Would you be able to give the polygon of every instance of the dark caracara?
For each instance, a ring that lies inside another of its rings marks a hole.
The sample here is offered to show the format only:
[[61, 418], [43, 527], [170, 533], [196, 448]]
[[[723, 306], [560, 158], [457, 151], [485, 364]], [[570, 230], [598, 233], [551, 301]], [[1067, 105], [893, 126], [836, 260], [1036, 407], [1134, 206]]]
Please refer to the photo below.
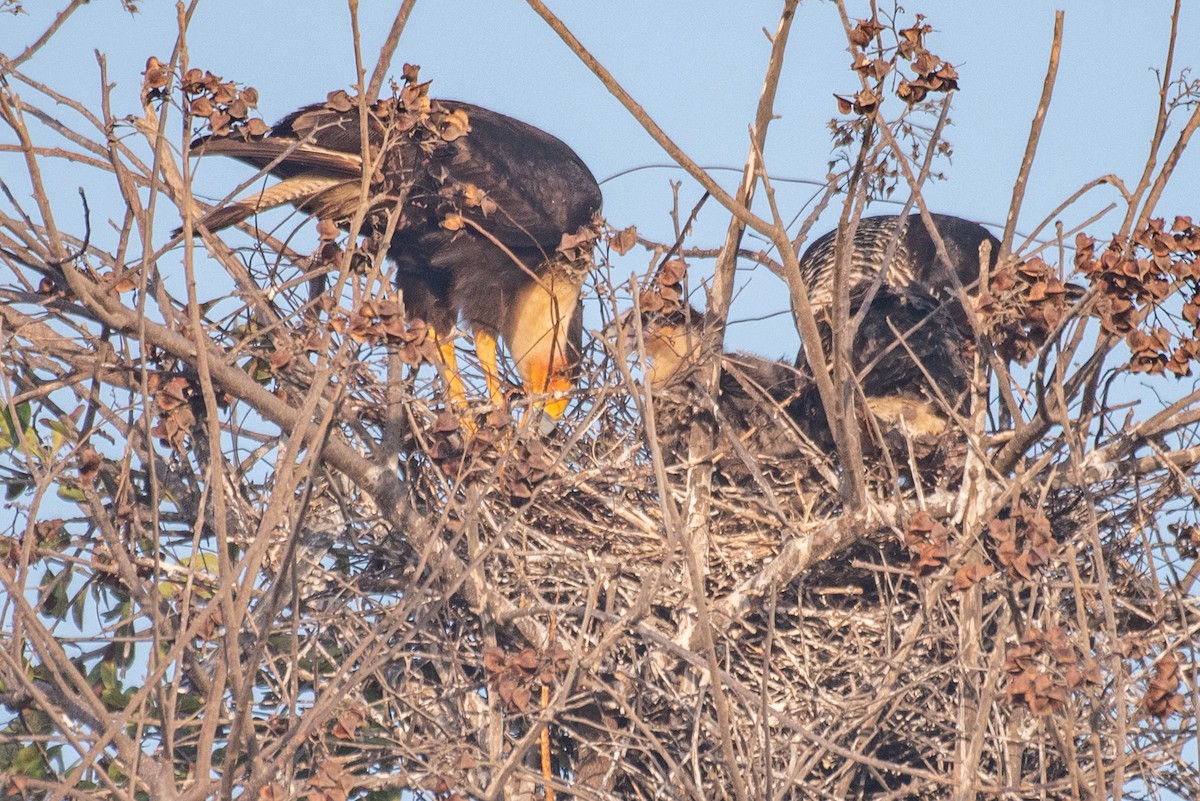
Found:
[[[971, 293], [979, 279], [980, 245], [990, 243], [990, 266], [995, 266], [1000, 244], [998, 239], [977, 223], [949, 215], [930, 215], [949, 257], [949, 265], [938, 254], [932, 235], [918, 213], [905, 217], [886, 215], [861, 219], [854, 233], [849, 261], [850, 315], [852, 320], [868, 298], [873, 298], [850, 345], [852, 368], [873, 414], [911, 434], [938, 434], [944, 428], [950, 409], [958, 409], [968, 387], [964, 347], [975, 338], [957, 294], [956, 280]], [[833, 285], [836, 262], [836, 230], [819, 237], [803, 254], [799, 268], [809, 286], [810, 298], [820, 326], [827, 355], [832, 345]], [[896, 247], [890, 261], [885, 257], [894, 238]], [[797, 365], [807, 364], [803, 352], [797, 358]]]
[[[503, 399], [496, 354], [498, 338], [505, 341], [527, 393], [549, 395], [542, 408], [555, 419], [564, 412], [581, 351], [580, 287], [592, 262], [590, 241], [576, 236], [593, 224], [601, 205], [601, 193], [593, 175], [575, 153], [558, 139], [526, 123], [472, 104], [428, 98], [408, 88], [402, 98], [373, 104], [367, 119], [368, 209], [360, 234], [387, 241], [387, 254], [397, 265], [396, 282], [409, 318], [422, 318], [432, 329], [446, 366], [451, 400], [460, 405], [465, 401], [450, 334], [460, 319], [470, 327], [492, 401]], [[360, 208], [364, 157], [358, 102], [343, 95], [339, 102], [311, 105], [288, 115], [261, 138], [239, 133], [206, 137], [193, 144], [198, 154], [231, 156], [283, 179], [261, 192], [208, 214], [199, 222], [212, 231], [237, 223], [263, 210], [287, 204], [346, 228]]]
[[[958, 298], [953, 276], [969, 291], [979, 280], [979, 248], [984, 241], [991, 244], [990, 267], [995, 267], [1000, 247], [999, 240], [979, 224], [955, 216], [939, 214], [930, 215], [943, 242], [950, 261], [950, 268], [939, 258], [932, 236], [918, 213], [905, 217], [890, 215], [862, 218], [855, 231], [850, 266], [849, 286], [853, 289], [860, 284], [874, 282], [879, 273], [885, 270], [882, 283], [897, 290], [915, 286], [947, 305], [964, 335], [971, 335], [971, 330]], [[835, 263], [836, 230], [817, 238], [800, 259], [800, 271], [808, 285], [814, 310], [831, 310]], [[887, 249], [898, 227], [902, 228], [893, 258], [885, 265]]]

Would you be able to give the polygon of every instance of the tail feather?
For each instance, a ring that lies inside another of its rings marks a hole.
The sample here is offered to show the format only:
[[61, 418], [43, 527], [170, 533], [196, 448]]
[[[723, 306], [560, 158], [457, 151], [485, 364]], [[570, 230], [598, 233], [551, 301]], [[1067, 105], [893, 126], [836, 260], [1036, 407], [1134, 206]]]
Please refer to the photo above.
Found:
[[272, 173], [284, 176], [294, 176], [302, 173], [319, 172], [330, 177], [357, 178], [362, 173], [363, 159], [359, 153], [334, 150], [306, 143], [299, 143], [289, 138], [269, 138], [253, 141], [248, 141], [219, 137], [211, 137], [198, 140], [192, 145], [194, 153], [201, 156], [222, 155], [231, 157], [260, 168], [270, 167]]
[[199, 222], [211, 231], [217, 231], [244, 221], [255, 214], [290, 203], [302, 207], [324, 193], [339, 187], [350, 186], [357, 197], [357, 182], [339, 178], [309, 175], [303, 175], [287, 179], [221, 208], [214, 209], [202, 218]]

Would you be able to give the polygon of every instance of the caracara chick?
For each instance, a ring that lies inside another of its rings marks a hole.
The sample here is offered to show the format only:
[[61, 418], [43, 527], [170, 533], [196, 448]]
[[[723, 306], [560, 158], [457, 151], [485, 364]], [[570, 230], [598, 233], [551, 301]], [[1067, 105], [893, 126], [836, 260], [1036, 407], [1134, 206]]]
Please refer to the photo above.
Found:
[[[793, 365], [742, 352], [722, 354], [715, 397], [702, 391], [698, 369], [700, 338], [706, 321], [701, 313], [691, 308], [643, 314], [641, 349], [646, 361], [645, 381], [654, 403], [656, 425], [660, 439], [672, 444], [672, 449], [681, 457], [687, 453], [683, 442], [697, 414], [714, 414], [720, 435], [735, 438], [740, 445], [733, 456], [751, 456], [767, 465], [813, 455], [813, 448], [806, 436], [808, 415], [799, 409], [800, 398], [806, 397], [806, 384]], [[630, 321], [626, 320], [626, 332], [632, 336]]]

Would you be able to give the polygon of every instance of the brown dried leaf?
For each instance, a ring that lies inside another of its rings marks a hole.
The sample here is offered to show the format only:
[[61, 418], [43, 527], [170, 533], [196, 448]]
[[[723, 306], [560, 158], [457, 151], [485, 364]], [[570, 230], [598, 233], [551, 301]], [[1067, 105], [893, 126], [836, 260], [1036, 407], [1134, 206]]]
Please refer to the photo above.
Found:
[[897, 97], [910, 105], [921, 102], [926, 96], [928, 89], [905, 79], [898, 84], [896, 91]]
[[484, 650], [484, 668], [490, 673], [499, 673], [499, 671], [504, 669], [506, 662], [503, 649], [495, 645], [488, 645]]
[[270, 128], [261, 118], [252, 118], [246, 122], [244, 129], [248, 134], [254, 137], [261, 137], [265, 135], [269, 132]]
[[534, 670], [538, 667], [539, 657], [536, 651], [530, 647], [526, 647], [512, 656], [510, 660], [511, 665], [530, 671]]
[[79, 456], [80, 462], [80, 478], [84, 484], [91, 484], [98, 475], [103, 461], [99, 453], [88, 445], [80, 450]]
[[1182, 711], [1184, 707], [1183, 700], [1177, 693], [1179, 682], [1179, 665], [1178, 660], [1173, 653], [1168, 652], [1159, 659], [1155, 665], [1154, 672], [1142, 701], [1144, 707], [1152, 714], [1161, 719]]
[[205, 96], [201, 96], [193, 99], [190, 105], [190, 111], [193, 116], [205, 118], [211, 117], [215, 110], [215, 108], [209, 98]]
[[614, 233], [609, 237], [608, 241], [613, 250], [620, 255], [624, 255], [632, 249], [637, 243], [637, 230], [636, 226], [630, 226], [620, 231]]
[[459, 427], [459, 421], [456, 415], [452, 411], [445, 410], [440, 413], [436, 419], [433, 427], [433, 431], [439, 433], [446, 433], [457, 432]]
[[531, 689], [523, 685], [514, 690], [509, 700], [510, 706], [516, 710], [522, 713], [529, 711], [532, 694]]
[[991, 564], [979, 562], [963, 566], [956, 571], [951, 587], [952, 591], [959, 591], [967, 589], [973, 586], [983, 579], [993, 574], [996, 570]]
[[444, 141], [453, 141], [467, 134], [471, 130], [467, 113], [461, 109], [456, 109], [445, 116], [439, 127], [439, 134]]
[[876, 36], [886, 28], [873, 19], [872, 20], [860, 19], [852, 31], [849, 36], [851, 43], [858, 47], [866, 47], [871, 41]]
[[164, 88], [169, 84], [170, 78], [170, 73], [166, 66], [155, 57], [151, 56], [147, 60], [143, 76], [143, 87], [147, 90], [160, 90]]
[[927, 52], [923, 52], [914, 60], [912, 65], [914, 70], [919, 75], [923, 77], [930, 75], [938, 68], [941, 63], [937, 56]]
[[665, 286], [677, 285], [682, 281], [687, 272], [688, 264], [681, 259], [672, 259], [664, 264], [660, 270], [658, 279], [660, 285]]
[[355, 107], [355, 100], [344, 90], [339, 89], [331, 92], [327, 95], [325, 107], [331, 110], [343, 113], [347, 112]]
[[365, 722], [365, 715], [361, 709], [351, 708], [338, 715], [331, 729], [332, 734], [339, 739], [348, 740], [353, 739], [356, 732]]
[[274, 351], [269, 358], [269, 365], [272, 372], [277, 372], [286, 367], [293, 360], [293, 355], [290, 351], [281, 348]]
[[866, 88], [861, 91], [855, 96], [854, 103], [854, 108], [856, 112], [864, 115], [868, 115], [874, 112], [878, 107], [880, 100], [878, 96], [872, 89]]
[[191, 68], [184, 73], [181, 83], [182, 89], [189, 94], [197, 94], [205, 90], [204, 83], [205, 75], [199, 68]]

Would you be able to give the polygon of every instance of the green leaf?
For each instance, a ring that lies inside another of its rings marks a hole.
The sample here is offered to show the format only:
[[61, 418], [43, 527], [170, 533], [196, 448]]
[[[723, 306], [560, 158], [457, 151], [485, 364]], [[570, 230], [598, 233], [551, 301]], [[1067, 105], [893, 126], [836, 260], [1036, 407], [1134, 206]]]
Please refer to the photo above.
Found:
[[83, 627], [84, 614], [86, 609], [87, 594], [79, 592], [71, 606], [72, 620], [76, 627], [82, 629]]
[[51, 444], [51, 452], [58, 452], [65, 442], [74, 442], [75, 436], [71, 428], [56, 420], [51, 420], [45, 423], [52, 433]]
[[[213, 553], [199, 553], [191, 556], [181, 561], [180, 565], [193, 571], [196, 575], [197, 582], [193, 586], [197, 597], [206, 600], [213, 598], [211, 584], [219, 582], [219, 557]], [[178, 579], [167, 579], [159, 583], [158, 588], [160, 595], [167, 600], [174, 600], [184, 588], [184, 582]]]
[[104, 689], [100, 696], [101, 701], [111, 710], [116, 711], [125, 709], [129, 700], [129, 695], [116, 688]]
[[30, 482], [8, 481], [5, 484], [5, 497], [6, 501], [13, 501], [22, 495], [31, 486]]
[[30, 708], [24, 711], [22, 719], [26, 729], [30, 734], [42, 736], [51, 734], [54, 730], [54, 723], [48, 714], [42, 710]]
[[178, 714], [182, 716], [190, 716], [200, 711], [204, 705], [199, 695], [187, 693], [178, 695], [176, 705]]
[[86, 499], [85, 493], [80, 489], [63, 485], [59, 485], [57, 492], [59, 498], [70, 502], [79, 503], [83, 503]]
[[45, 765], [39, 748], [34, 745], [29, 745], [20, 749], [12, 760], [11, 771], [16, 774], [39, 778], [45, 778]]
[[59, 575], [48, 569], [42, 578], [40, 585], [43, 590], [39, 603], [39, 613], [52, 619], [59, 620], [64, 620], [69, 608], [69, 600], [67, 594], [67, 586], [69, 582], [69, 575], [63, 574], [60, 580]]
[[[0, 449], [7, 449], [12, 448], [16, 442], [27, 442], [33, 412], [31, 403], [27, 401], [16, 406], [16, 423], [13, 419], [12, 411], [9, 406], [0, 407]], [[36, 443], [36, 434], [33, 439]]]
[[99, 664], [99, 674], [102, 685], [108, 690], [114, 688], [119, 689], [117, 671], [115, 663], [110, 660], [105, 660]]

